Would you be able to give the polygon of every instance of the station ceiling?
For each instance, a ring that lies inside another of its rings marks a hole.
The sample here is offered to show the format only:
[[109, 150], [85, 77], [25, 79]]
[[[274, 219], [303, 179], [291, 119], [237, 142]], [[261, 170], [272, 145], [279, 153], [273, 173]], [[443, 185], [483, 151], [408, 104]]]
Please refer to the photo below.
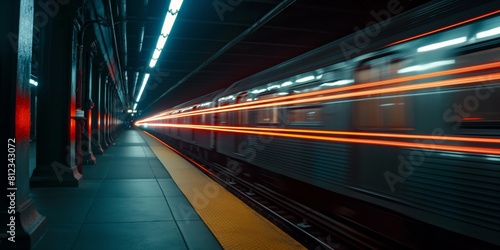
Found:
[[369, 22], [377, 21], [374, 14], [388, 9], [392, 3], [404, 9], [401, 13], [431, 1], [427, 0], [284, 0], [185, 0], [158, 62], [153, 69], [147, 68], [157, 42], [170, 1], [166, 0], [109, 0], [115, 22], [127, 25], [116, 25], [117, 29], [118, 43], [120, 64], [122, 72], [127, 72], [129, 101], [135, 101], [145, 73], [149, 71], [151, 75], [137, 108], [146, 114], [160, 111], [194, 98], [226, 87], [239, 80], [345, 36], [365, 27]]

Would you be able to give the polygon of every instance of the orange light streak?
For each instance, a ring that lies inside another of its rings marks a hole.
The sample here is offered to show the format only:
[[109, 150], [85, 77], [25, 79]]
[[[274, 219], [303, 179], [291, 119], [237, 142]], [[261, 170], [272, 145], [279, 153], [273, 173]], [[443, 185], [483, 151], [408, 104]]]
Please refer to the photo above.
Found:
[[385, 133], [356, 132], [348, 131], [317, 130], [307, 129], [274, 128], [247, 127], [227, 126], [198, 125], [190, 124], [173, 124], [157, 123], [149, 124], [148, 122], [147, 126], [161, 126], [185, 128], [203, 129], [207, 130], [216, 129], [227, 129], [251, 131], [283, 132], [286, 133], [306, 133], [330, 135], [364, 136], [371, 137], [387, 137], [391, 138], [414, 139], [418, 139], [438, 141], [458, 141], [463, 142], [486, 143], [500, 144], [500, 138], [465, 137], [455, 136], [436, 136], [417, 134], [407, 134]]
[[391, 46], [408, 41], [416, 39], [422, 37], [439, 32], [445, 30], [462, 25], [471, 22], [487, 17], [493, 15], [500, 13], [500, 10], [497, 10], [492, 12], [473, 18], [447, 26], [431, 31], [418, 35], [407, 38], [390, 44], [385, 47], [387, 47]]
[[[253, 107], [259, 104], [270, 103], [292, 99], [304, 98], [306, 97], [336, 93], [351, 90], [363, 88], [378, 87], [391, 84], [395, 84], [410, 81], [421, 80], [427, 78], [449, 75], [454, 74], [466, 73], [483, 70], [498, 68], [500, 67], [500, 62], [490, 63], [472, 66], [449, 70], [424, 74], [391, 79], [354, 85], [305, 93], [289, 96], [276, 97], [271, 99], [261, 100], [245, 103], [232, 104], [227, 106], [210, 108], [172, 115], [160, 116], [155, 116], [138, 121], [143, 122], [149, 121], [196, 115], [217, 113], [231, 111], [227, 109], [240, 110], [257, 108], [259, 107]], [[248, 108], [237, 109], [235, 109], [241, 107], [246, 107]], [[388, 90], [392, 88], [384, 88]], [[275, 104], [267, 106], [275, 106]], [[261, 107], [268, 107], [266, 106], [258, 106]], [[426, 86], [421, 88], [427, 88]]]
[[[401, 86], [379, 89], [369, 90], [325, 96], [307, 98], [303, 99], [298, 99], [287, 101], [259, 104], [255, 104], [248, 107], [235, 107], [232, 105], [228, 108], [221, 110], [204, 110], [206, 114], [211, 114], [223, 112], [243, 110], [288, 105], [309, 103], [314, 102], [328, 101], [345, 98], [387, 93], [408, 91], [424, 89], [436, 87], [441, 87], [461, 85], [484, 81], [485, 79], [492, 80], [500, 80], [500, 73], [493, 73], [484, 75], [464, 77], [461, 78], [444, 80], [432, 82]], [[161, 119], [168, 119], [172, 118], [190, 116], [195, 115], [191, 112], [182, 114], [165, 117]], [[142, 119], [141, 123], [148, 121]]]
[[463, 121], [474, 121], [483, 120], [483, 118], [479, 117], [465, 117], [467, 118], [462, 118]]
[[[486, 154], [500, 155], [500, 149], [498, 148], [477, 147], [467, 146], [461, 146], [438, 144], [433, 144], [413, 142], [395, 141], [385, 140], [353, 138], [331, 137], [312, 135], [295, 134], [291, 133], [275, 132], [262, 131], [258, 130], [232, 129], [228, 129], [223, 127], [213, 126], [189, 125], [167, 124], [149, 124], [147, 125], [156, 126], [189, 127], [194, 129], [211, 130], [215, 131], [239, 133], [250, 134], [265, 135], [283, 137], [298, 139], [316, 140], [325, 141], [347, 143], [367, 144], [387, 146], [391, 146], [411, 148], [416, 148], [448, 151], [465, 152], [469, 153]], [[443, 140], [443, 137], [436, 137], [439, 139]]]

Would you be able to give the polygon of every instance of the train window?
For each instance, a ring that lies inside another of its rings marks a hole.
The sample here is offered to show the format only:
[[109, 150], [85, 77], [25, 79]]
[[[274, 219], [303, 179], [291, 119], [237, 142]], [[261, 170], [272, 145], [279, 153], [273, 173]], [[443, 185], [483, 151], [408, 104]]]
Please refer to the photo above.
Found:
[[[375, 94], [364, 96], [355, 102], [353, 111], [354, 113], [354, 122], [357, 127], [363, 129], [379, 129], [402, 130], [412, 130], [412, 124], [411, 99], [407, 97], [406, 92], [393, 92], [385, 94]], [[355, 73], [356, 82], [360, 83], [375, 82], [380, 80], [394, 78], [398, 77], [398, 70], [409, 64], [409, 60], [402, 60], [396, 59], [390, 60], [386, 58], [380, 58], [370, 64], [361, 66]]]
[[200, 124], [201, 119], [199, 115], [193, 115], [192, 117], [191, 115], [192, 124]]
[[258, 111], [257, 118], [257, 123], [278, 123], [278, 108], [276, 107], [271, 107], [267, 108], [261, 109]]
[[226, 125], [227, 123], [227, 119], [228, 121], [227, 117], [227, 115], [228, 117], [227, 112], [223, 112], [219, 113], [219, 123], [222, 125]]
[[[455, 128], [457, 127], [465, 129], [500, 129], [500, 111], [499, 106], [500, 92], [498, 86], [500, 81], [490, 79], [486, 74], [483, 81], [471, 86], [465, 90], [459, 92], [454, 96], [456, 105], [461, 108], [460, 112], [450, 112], [446, 119], [456, 122]], [[461, 55], [456, 57], [457, 64], [461, 66], [467, 66], [478, 65], [482, 63], [500, 61], [500, 48], [493, 48]], [[477, 73], [484, 74], [492, 73], [491, 69]], [[499, 72], [498, 69], [494, 69], [494, 72]]]
[[[248, 123], [248, 110], [238, 110], [240, 111], [236, 111], [236, 124], [239, 125], [247, 125]], [[237, 96], [236, 103], [242, 103], [246, 102], [248, 97], [246, 93], [244, 93]]]
[[309, 107], [305, 108], [293, 108], [288, 110], [288, 117], [287, 121], [290, 123], [316, 123], [321, 122], [321, 108], [317, 107]]
[[[277, 124], [279, 120], [278, 115], [278, 106], [272, 106], [267, 108], [259, 109], [257, 112], [257, 123], [273, 124]], [[275, 97], [278, 94], [275, 93], [259, 96], [259, 99], [267, 99]]]
[[[215, 115], [218, 115], [219, 124], [222, 125], [227, 125], [228, 123], [228, 112], [222, 112]], [[223, 103], [225, 104], [221, 104], [220, 107], [226, 106], [230, 104], [228, 103]]]
[[198, 116], [200, 120], [200, 124], [206, 124], [207, 123], [206, 118], [206, 114], [203, 114]]

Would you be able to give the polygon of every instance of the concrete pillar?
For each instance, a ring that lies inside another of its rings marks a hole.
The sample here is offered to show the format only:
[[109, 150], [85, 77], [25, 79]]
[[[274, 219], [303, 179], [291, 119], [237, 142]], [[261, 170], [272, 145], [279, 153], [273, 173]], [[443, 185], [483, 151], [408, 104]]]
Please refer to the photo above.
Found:
[[46, 230], [45, 217], [39, 214], [33, 202], [29, 197], [29, 151], [30, 129], [30, 85], [29, 81], [31, 72], [34, 2], [29, 0], [3, 2], [0, 11], [0, 95], [1, 105], [0, 126], [2, 130], [0, 137], [2, 145], [3, 165], [0, 176], [2, 184], [0, 190], [1, 201], [0, 214], [0, 249], [30, 249]]
[[100, 109], [101, 115], [100, 122], [101, 120], [102, 138], [102, 147], [105, 149], [109, 147], [110, 146], [109, 142], [107, 138], [108, 128], [107, 112], [108, 112], [107, 104], [108, 100], [108, 84], [109, 78], [108, 80], [107, 72], [103, 77], [104, 80], [101, 85], [102, 90], [101, 93], [101, 105]]
[[93, 152], [92, 141], [92, 122], [94, 107], [94, 100], [92, 99], [93, 71], [93, 57], [91, 53], [84, 53], [85, 60], [83, 88], [84, 92], [83, 95], [82, 106], [85, 112], [85, 116], [87, 120], [84, 127], [83, 133], [82, 148], [84, 159], [85, 164], [89, 164], [91, 165], [96, 164], [96, 159]]
[[102, 100], [101, 102], [102, 94], [102, 89], [101, 82], [102, 78], [100, 70], [97, 69], [97, 67], [93, 67], [93, 72], [94, 70], [93, 77], [92, 98], [94, 105], [92, 113], [91, 121], [92, 133], [91, 132], [92, 140], [92, 151], [98, 155], [102, 155], [104, 151], [101, 145], [102, 137], [102, 130], [101, 125], [102, 123], [101, 118]]
[[113, 86], [112, 99], [113, 100], [111, 108], [112, 108], [112, 130], [111, 137], [113, 141], [115, 141], [117, 137], [117, 111], [116, 113], [117, 107], [118, 102], [117, 104], [118, 99], [116, 89], [116, 84], [117, 84], [116, 82]]
[[40, 72], [38, 84], [37, 151], [37, 159], [36, 166], [30, 181], [31, 187], [79, 186], [83, 177], [76, 167], [82, 160], [77, 154], [77, 146], [75, 140], [77, 123], [82, 122], [76, 115], [77, 44], [78, 32], [74, 19], [78, 3], [70, 2], [65, 5], [59, 5], [58, 13], [48, 20], [46, 24], [41, 30], [40, 39], [40, 45], [43, 49], [40, 53]]
[[107, 90], [108, 88], [107, 95], [108, 100], [107, 103], [107, 123], [108, 121], [107, 128], [107, 137], [108, 143], [111, 147], [111, 144], [112, 146], [114, 141], [112, 137], [113, 129], [113, 101], [114, 103], [113, 94], [113, 89], [114, 81], [108, 81], [108, 83]]

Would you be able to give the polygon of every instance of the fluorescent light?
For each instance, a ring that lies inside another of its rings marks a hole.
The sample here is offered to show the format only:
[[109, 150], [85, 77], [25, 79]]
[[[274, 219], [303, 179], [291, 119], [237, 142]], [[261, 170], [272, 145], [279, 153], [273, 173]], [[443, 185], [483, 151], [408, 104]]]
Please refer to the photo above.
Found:
[[486, 31], [480, 32], [476, 34], [476, 38], [483, 38], [491, 36], [498, 35], [500, 34], [500, 27], [496, 27], [498, 28], [494, 28]]
[[267, 91], [267, 89], [255, 89], [257, 90], [253, 90], [251, 93], [257, 94], [260, 93]]
[[151, 68], [154, 68], [157, 62], [157, 59], [153, 58], [152, 58], [149, 64], [150, 69]]
[[171, 0], [170, 4], [169, 9], [170, 10], [174, 13], [179, 11], [182, 5], [183, 1], [184, 0]]
[[383, 103], [385, 104], [381, 104], [378, 106], [384, 107], [388, 106], [392, 106], [396, 104], [394, 103]]
[[454, 64], [455, 62], [455, 60], [446, 60], [442, 61], [439, 61], [425, 64], [421, 65], [417, 65], [404, 68], [397, 71], [398, 74], [400, 74], [417, 71], [424, 71], [429, 69], [447, 65]]
[[128, 109], [127, 112], [128, 113], [132, 113], [134, 111], [132, 109]]
[[287, 95], [290, 93], [286, 92], [278, 92], [277, 95], [280, 96]]
[[354, 83], [354, 80], [350, 79], [346, 79], [348, 80], [339, 80], [334, 82], [324, 83], [319, 86], [337, 86], [346, 85], [352, 83]]
[[[157, 50], [161, 51], [164, 47], [165, 44], [167, 40], [167, 36], [169, 35], [160, 35], [158, 39], [157, 45], [156, 46], [156, 50]], [[155, 58], [154, 55], [153, 58]]]
[[459, 38], [458, 38], [446, 41], [428, 45], [426, 46], [421, 47], [417, 49], [417, 52], [422, 52], [434, 50], [449, 46], [450, 46], [466, 42], [467, 41], [467, 37], [461, 37]]
[[[137, 84], [138, 79], [139, 75], [139, 72], [136, 72], [134, 78], [133, 82], [134, 80], [133, 86], [136, 86]], [[135, 93], [135, 88], [134, 91]], [[134, 94], [133, 92], [132, 95]]]
[[134, 112], [135, 111], [137, 107], [138, 103], [135, 103], [133, 107]]
[[283, 87], [288, 86], [294, 84], [290, 81], [288, 81], [283, 83], [282, 82], [281, 87]]
[[161, 50], [155, 49], [154, 53], [153, 54], [152, 58], [157, 59], [158, 59], [161, 53]]
[[35, 86], [38, 86], [38, 82], [32, 79], [31, 80], [30, 78], [29, 83]]
[[166, 36], [168, 36], [171, 31], [177, 17], [177, 15], [173, 15], [169, 12], [167, 12], [162, 28], [161, 33], [161, 35]]
[[136, 100], [136, 102], [139, 102], [140, 99], [146, 85], [150, 75], [149, 73], [146, 73], [144, 77], [142, 85]]
[[270, 86], [266, 89], [269, 90], [280, 88], [280, 85], [273, 85], [271, 86]]
[[149, 66], [151, 68], [155, 67], [156, 64], [166, 43], [168, 37], [172, 29], [178, 14], [184, 0], [171, 0], [169, 7], [169, 9], [166, 14], [165, 19], [161, 31], [161, 33], [158, 39], [155, 50], [150, 61]]
[[295, 81], [298, 83], [301, 83], [313, 80], [316, 78], [313, 76], [307, 76], [302, 78], [301, 78]]

